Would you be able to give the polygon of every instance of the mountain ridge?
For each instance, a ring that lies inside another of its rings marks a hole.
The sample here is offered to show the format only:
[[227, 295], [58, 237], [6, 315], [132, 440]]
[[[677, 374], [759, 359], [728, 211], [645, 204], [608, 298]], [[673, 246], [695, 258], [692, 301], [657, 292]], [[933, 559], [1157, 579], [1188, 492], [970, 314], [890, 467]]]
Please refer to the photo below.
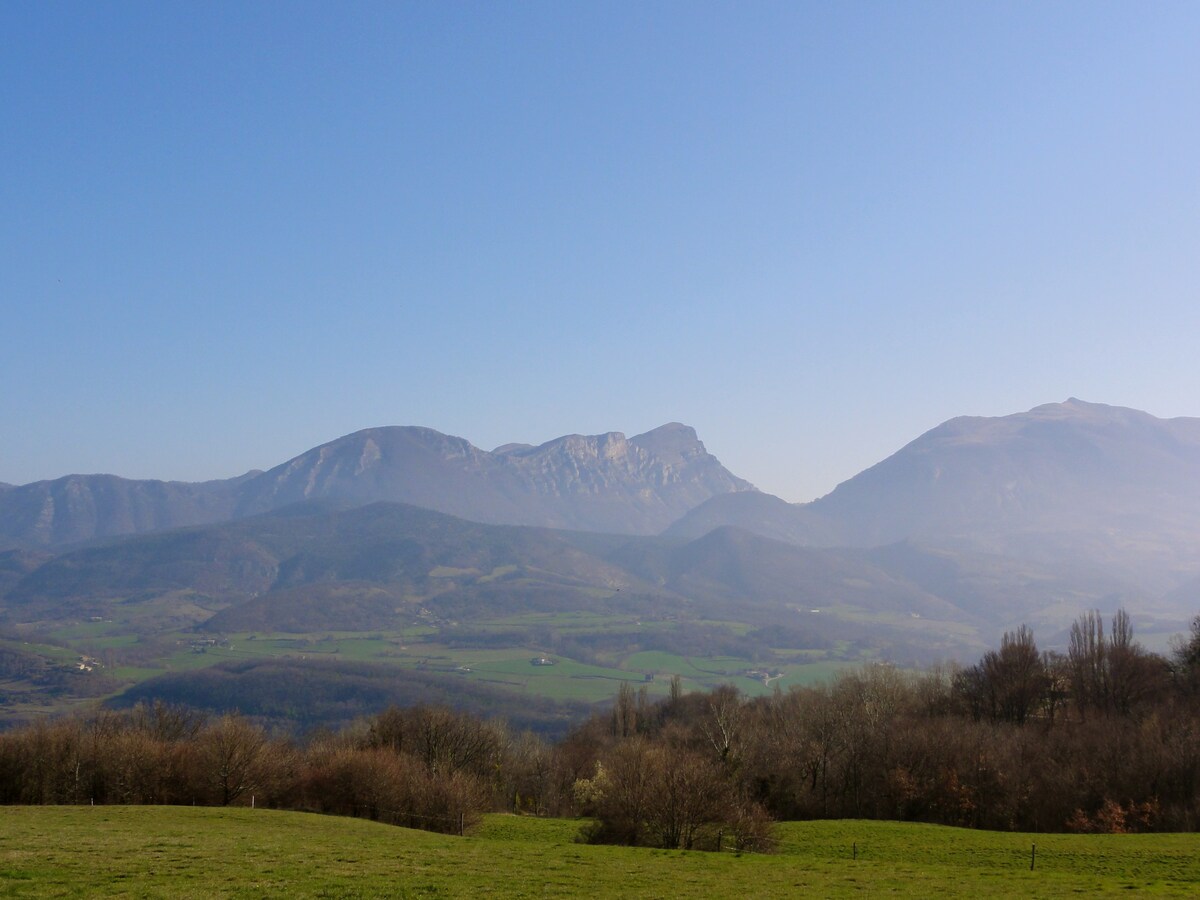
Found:
[[1143, 580], [1154, 590], [1165, 590], [1177, 573], [1200, 568], [1200, 418], [1159, 419], [1145, 412], [1072, 399], [1001, 417], [955, 417], [929, 430], [888, 457], [837, 486], [832, 492], [807, 504], [771, 505], [756, 497], [715, 497], [692, 509], [663, 533], [677, 538], [695, 537], [723, 523], [802, 545], [870, 547], [911, 540], [1047, 562], [1066, 560], [1077, 566], [1092, 561], [1121, 579]]
[[478, 521], [631, 533], [655, 533], [697, 504], [720, 492], [753, 491], [753, 486], [729, 472], [706, 449], [690, 426], [673, 422], [627, 440], [620, 431], [599, 435], [565, 435], [538, 446], [509, 444], [489, 453], [464, 439], [420, 426], [386, 426], [364, 429], [315, 447], [266, 471], [252, 471], [236, 478], [198, 482], [123, 479], [114, 475], [73, 475], [0, 490], [0, 547], [58, 547], [97, 538], [232, 520], [322, 496], [362, 504], [383, 500], [407, 502]]
[[[272, 469], [214, 485], [224, 490], [199, 512], [187, 503], [188, 483], [126, 481], [106, 475], [93, 485], [97, 494], [109, 491], [127, 526], [159, 528], [140, 537], [112, 535], [51, 552], [49, 545], [0, 552], [0, 593], [10, 612], [59, 609], [59, 601], [98, 602], [111, 595], [142, 603], [147, 596], [191, 626], [208, 621], [264, 629], [284, 609], [291, 624], [334, 628], [337, 609], [369, 628], [423, 597], [439, 597], [447, 619], [486, 607], [546, 609], [616, 603], [595, 590], [709, 605], [715, 618], [752, 614], [811, 627], [841, 615], [844, 639], [855, 621], [907, 631], [940, 621], [983, 632], [1022, 622], [1062, 629], [1083, 609], [1123, 607], [1157, 621], [1183, 621], [1193, 613], [1188, 595], [1200, 581], [1200, 419], [1161, 420], [1142, 412], [1072, 399], [1004, 417], [957, 417], [935, 427], [815, 502], [790, 505], [726, 471], [687, 425], [673, 422], [643, 434], [565, 435], [536, 446], [511, 443], [486, 452], [463, 439], [413, 425], [364, 429], [312, 449]], [[228, 520], [163, 530], [161, 518], [134, 519], [137, 510], [121, 489], [192, 515], [224, 515]], [[83, 481], [69, 477], [50, 484], [86, 514], [97, 502]], [[519, 563], [521, 577], [493, 574]], [[0, 492], [0, 510], [13, 494]]]

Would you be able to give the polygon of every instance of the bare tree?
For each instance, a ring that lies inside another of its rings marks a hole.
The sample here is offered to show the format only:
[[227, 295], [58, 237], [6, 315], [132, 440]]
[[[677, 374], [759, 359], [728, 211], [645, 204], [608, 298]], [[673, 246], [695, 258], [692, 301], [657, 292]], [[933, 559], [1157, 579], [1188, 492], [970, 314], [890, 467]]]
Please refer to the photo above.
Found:
[[196, 741], [197, 757], [204, 784], [213, 791], [214, 799], [221, 805], [229, 805], [250, 792], [260, 784], [264, 776], [260, 764], [266, 754], [267, 740], [264, 732], [235, 713], [224, 716], [200, 732]]
[[613, 737], [622, 738], [634, 735], [639, 732], [639, 705], [634, 691], [628, 682], [622, 681], [619, 687], [612, 711], [611, 733]]
[[711, 692], [707, 700], [707, 711], [700, 723], [701, 730], [721, 763], [727, 766], [735, 766], [739, 761], [745, 716], [742, 697], [736, 688], [731, 685], [722, 685]]
[[661, 744], [653, 748], [647, 759], [649, 778], [645, 809], [648, 832], [655, 836], [654, 844], [665, 848], [693, 849], [700, 827], [732, 818], [730, 789], [719, 766], [697, 753], [683, 747]]
[[972, 694], [971, 702], [976, 711], [976, 718], [982, 711], [993, 721], [1003, 721], [1024, 724], [1031, 714], [1042, 705], [1050, 682], [1030, 628], [1022, 624], [1015, 632], [1007, 632], [1003, 635], [999, 650], [988, 651], [977, 666], [962, 680], [963, 687]]
[[456, 713], [440, 707], [418, 707], [409, 711], [409, 750], [434, 774], [467, 771], [482, 775], [494, 768], [491, 764], [498, 761], [504, 742], [498, 729], [493, 724], [465, 714]]
[[596, 826], [588, 830], [588, 838], [594, 842], [636, 845], [643, 842], [651, 778], [649, 745], [645, 739], [637, 736], [616, 743], [605, 756], [594, 781], [596, 790], [595, 803]]
[[1113, 618], [1110, 634], [1106, 639], [1102, 617], [1095, 611], [1085, 614], [1071, 627], [1068, 660], [1073, 697], [1082, 717], [1089, 711], [1130, 715], [1149, 696], [1166, 690], [1169, 670], [1165, 661], [1147, 652], [1134, 641], [1132, 623], [1126, 611], [1118, 609]]
[[1083, 615], [1072, 624], [1069, 634], [1068, 657], [1072, 694], [1076, 708], [1084, 717], [1089, 709], [1102, 710], [1108, 706], [1109, 689], [1106, 656], [1107, 643], [1105, 638], [1103, 620], [1098, 611], [1093, 610]]

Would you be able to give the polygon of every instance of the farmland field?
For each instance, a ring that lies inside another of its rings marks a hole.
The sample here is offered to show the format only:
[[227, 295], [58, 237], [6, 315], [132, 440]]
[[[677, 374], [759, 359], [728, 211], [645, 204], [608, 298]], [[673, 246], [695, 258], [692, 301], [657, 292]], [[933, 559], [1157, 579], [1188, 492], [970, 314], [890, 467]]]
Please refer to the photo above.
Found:
[[[86, 895], [176, 897], [287, 895], [301, 897], [435, 896], [776, 897], [789, 895], [1000, 896], [1195, 896], [1200, 890], [1200, 837], [1193, 835], [1036, 835], [970, 831], [923, 825], [852, 821], [786, 823], [777, 827], [778, 852], [770, 855], [719, 854], [593, 846], [574, 843], [581, 822], [491, 815], [467, 838], [447, 837], [351, 819], [264, 810], [151, 807], [13, 807], [0, 809], [0, 895], [45, 897]], [[1029, 871], [1031, 844], [1037, 843], [1036, 869]]]
[[[678, 675], [685, 691], [709, 690], [721, 684], [733, 684], [747, 696], [828, 678], [869, 659], [869, 651], [843, 643], [823, 649], [772, 647], [747, 641], [748, 624], [731, 622], [640, 619], [635, 616], [574, 611], [490, 617], [467, 623], [414, 621], [394, 630], [293, 633], [240, 632], [219, 634], [169, 628], [149, 635], [128, 622], [92, 621], [63, 626], [26, 641], [9, 638], [0, 645], [40, 660], [41, 672], [51, 673], [59, 687], [52, 693], [0, 675], [0, 690], [8, 698], [0, 718], [15, 722], [43, 713], [77, 708], [83, 700], [116, 697], [130, 687], [162, 674], [190, 672], [236, 661], [283, 659], [328, 663], [368, 663], [457, 679], [514, 695], [585, 704], [609, 702], [623, 683], [646, 691], [653, 698], [667, 695], [671, 678]], [[691, 629], [688, 649], [666, 649], [681, 631]], [[734, 656], [719, 650], [723, 643], [740, 649]]]

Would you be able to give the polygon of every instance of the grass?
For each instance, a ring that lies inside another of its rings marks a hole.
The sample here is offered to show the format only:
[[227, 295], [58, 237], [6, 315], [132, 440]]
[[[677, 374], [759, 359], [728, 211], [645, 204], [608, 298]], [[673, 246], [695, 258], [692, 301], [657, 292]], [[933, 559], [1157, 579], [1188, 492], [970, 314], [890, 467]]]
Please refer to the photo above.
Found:
[[[617, 897], [941, 896], [1037, 897], [1154, 895], [1187, 897], [1200, 893], [1200, 837], [1193, 835], [1086, 836], [1002, 834], [907, 824], [852, 821], [789, 823], [779, 826], [780, 853], [768, 856], [677, 852], [575, 844], [580, 822], [492, 815], [468, 838], [438, 836], [359, 820], [260, 810], [145, 807], [0, 808], [0, 897], [124, 896], [135, 897], [387, 897], [566, 896]], [[1038, 844], [1037, 869], [1029, 872], [1030, 844]]]
[[59, 663], [65, 663], [74, 662], [80, 654], [76, 650], [65, 647], [39, 643], [20, 641], [9, 639], [0, 639], [0, 648], [7, 649], [18, 652], [37, 654]]
[[[739, 673], [757, 666], [752, 660], [727, 657], [686, 657], [654, 650], [633, 654], [605, 665], [591, 665], [553, 653], [554, 666], [532, 666], [529, 659], [546, 654], [543, 648], [518, 646], [482, 649], [441, 645], [430, 635], [413, 637], [401, 650], [396, 638], [382, 638], [374, 635], [341, 634], [332, 636], [259, 634], [253, 641], [242, 635], [230, 636], [231, 648], [215, 647], [200, 655], [181, 648], [166, 664], [175, 671], [204, 667], [226, 659], [285, 656], [383, 662], [407, 668], [425, 667], [556, 700], [606, 701], [612, 698], [623, 681], [635, 687], [646, 686], [652, 696], [665, 696], [671, 675], [680, 674], [685, 690], [705, 690], [730, 682], [747, 694], [767, 693], [773, 688]], [[779, 685], [805, 684], [828, 677], [853, 663], [819, 660], [782, 664]], [[501, 630], [509, 626], [511, 620], [486, 623], [489, 628]], [[597, 622], [577, 619], [578, 626], [595, 629]], [[655, 673], [655, 682], [644, 682], [646, 672]]]
[[627, 632], [633, 629], [645, 631], [669, 627], [672, 623], [661, 621], [651, 621], [643, 622], [635, 616], [625, 615], [615, 615], [582, 611], [566, 611], [553, 613], [527, 613], [488, 619], [473, 620], [470, 624], [472, 628], [494, 631], [501, 630], [523, 630], [533, 627], [552, 629], [562, 634], [584, 634], [614, 632]]

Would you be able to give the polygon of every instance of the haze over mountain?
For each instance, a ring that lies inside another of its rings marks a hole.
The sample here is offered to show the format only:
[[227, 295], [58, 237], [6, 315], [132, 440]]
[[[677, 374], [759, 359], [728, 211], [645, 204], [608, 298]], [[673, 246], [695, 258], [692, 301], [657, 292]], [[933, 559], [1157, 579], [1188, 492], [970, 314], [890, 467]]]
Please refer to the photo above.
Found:
[[705, 448], [691, 427], [672, 423], [629, 439], [616, 432], [594, 436], [568, 435], [538, 446], [508, 445], [488, 453], [463, 439], [420, 427], [388, 427], [368, 429], [334, 440], [265, 472], [252, 472], [238, 478], [198, 483], [127, 480], [110, 475], [73, 475], [0, 491], [0, 547], [51, 547], [107, 536], [143, 533], [181, 526], [212, 523], [268, 511], [303, 500], [325, 498], [363, 504], [379, 501], [407, 502], [482, 522], [573, 528], [624, 533], [656, 533], [695, 506], [720, 492], [753, 491], [753, 486], [728, 472]]
[[784, 504], [764, 495], [718, 497], [701, 504], [666, 531], [676, 537], [697, 537], [720, 525], [731, 525], [801, 545], [875, 547], [903, 540], [998, 554], [1060, 566], [1092, 567], [1158, 592], [1169, 589], [1186, 573], [1200, 571], [1200, 418], [1159, 419], [1140, 411], [1072, 400], [1040, 406], [1026, 412], [997, 418], [961, 417], [943, 423], [817, 500], [807, 504]]
[[[361, 623], [392, 615], [400, 598], [445, 594], [449, 582], [427, 573], [438, 566], [482, 572], [514, 564], [542, 574], [531, 580], [491, 579], [462, 585], [455, 601], [471, 608], [493, 604], [586, 605], [587, 591], [625, 579], [622, 589], [730, 610], [832, 608], [909, 628], [908, 617], [987, 630], [1029, 622], [1059, 627], [1092, 605], [1181, 620], [1192, 614], [1192, 591], [1200, 576], [1200, 419], [1161, 420], [1142, 412], [1072, 400], [998, 418], [964, 417], [949, 420], [811, 504], [790, 504], [757, 490], [722, 467], [687, 426], [672, 424], [629, 439], [619, 434], [563, 437], [539, 446], [506, 445], [489, 452], [427, 428], [395, 427], [364, 430], [325, 444], [266, 472], [201, 484], [127, 481], [110, 476], [77, 476], [0, 491], [0, 532], [13, 551], [0, 555], [0, 582], [10, 606], [64, 608], [59, 601], [131, 594], [208, 596], [217, 603], [179, 612], [193, 624], [235, 605], [243, 625], [275, 623], [286, 610], [326, 608], [320, 627], [336, 627], [337, 608]], [[436, 553], [409, 527], [417, 514], [375, 513], [371, 529], [355, 531], [347, 510], [383, 501], [456, 516], [455, 539]], [[532, 525], [515, 560], [464, 562], [500, 540], [484, 526]], [[558, 567], [537, 559], [570, 546], [595, 564], [615, 567], [604, 579], [574, 571], [581, 557], [572, 557], [569, 580], [544, 578]], [[161, 532], [53, 556], [55, 545], [134, 532]], [[296, 550], [299, 521], [310, 522], [312, 548]], [[164, 532], [178, 524], [212, 526]], [[630, 540], [662, 531], [660, 540]], [[329, 557], [314, 534], [330, 542]]]
[[565, 533], [531, 527], [484, 525], [406, 504], [378, 503], [356, 507], [320, 499], [236, 521], [111, 540], [61, 554], [18, 580], [4, 599], [11, 620], [43, 621], [116, 615], [115, 604], [129, 611], [171, 608], [190, 625], [206, 622], [217, 613], [216, 626], [302, 630], [317, 628], [381, 628], [414, 613], [418, 604], [454, 605], [474, 596], [479, 612], [502, 606], [588, 607], [619, 591], [654, 590], [635, 576], [574, 545]]
[[38, 625], [104, 619], [160, 629], [197, 627], [212, 631], [312, 632], [322, 630], [398, 629], [419, 616], [442, 625], [533, 612], [585, 611], [750, 622], [809, 646], [833, 639], [876, 639], [947, 653], [980, 643], [977, 632], [1008, 624], [1002, 603], [980, 610], [966, 609], [860, 552], [802, 548], [727, 527], [685, 544], [651, 536], [624, 536], [476, 523], [406, 504], [380, 503], [354, 507], [320, 499], [232, 522], [113, 539], [66, 552], [31, 568], [14, 559], [0, 611], [4, 623]]
[[235, 512], [239, 487], [256, 472], [240, 478], [193, 483], [126, 479], [111, 475], [71, 475], [12, 488], [0, 493], [0, 547], [51, 547], [78, 542], [98, 537], [142, 533], [181, 526], [221, 521], [230, 518]]

